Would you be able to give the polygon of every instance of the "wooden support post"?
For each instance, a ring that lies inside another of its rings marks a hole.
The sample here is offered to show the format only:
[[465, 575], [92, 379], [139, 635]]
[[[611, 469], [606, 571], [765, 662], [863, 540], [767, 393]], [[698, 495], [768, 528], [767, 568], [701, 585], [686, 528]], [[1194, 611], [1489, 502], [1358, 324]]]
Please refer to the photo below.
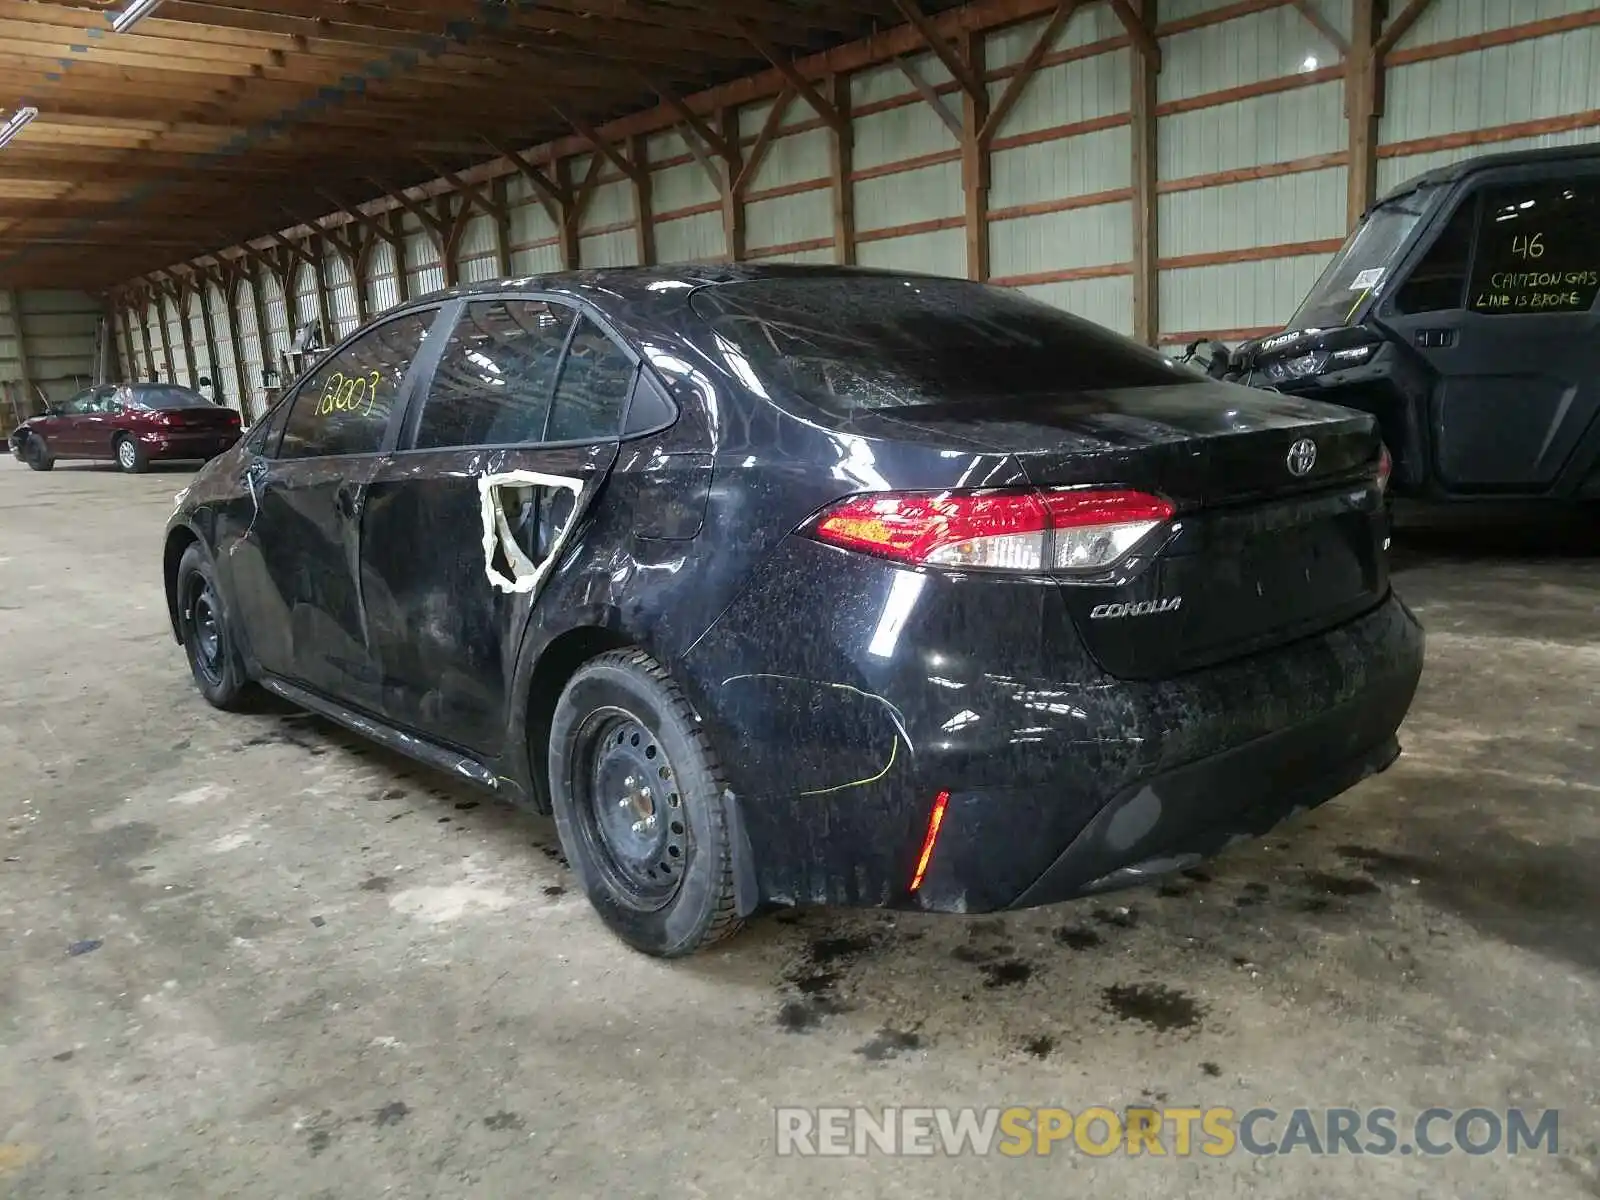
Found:
[[833, 205], [834, 259], [841, 265], [854, 265], [856, 261], [853, 170], [853, 133], [851, 93], [848, 75], [840, 73], [833, 76], [830, 83], [833, 109], [840, 115], [840, 124], [830, 130], [830, 182]]
[[392, 210], [389, 214], [390, 238], [395, 264], [398, 303], [406, 303], [409, 299], [409, 286], [406, 241], [402, 218], [399, 210]]
[[562, 158], [552, 163], [559, 192], [567, 199], [557, 207], [559, 215], [557, 220], [561, 269], [569, 271], [578, 269], [581, 258], [579, 225], [580, 213], [573, 196], [570, 159]]
[[122, 328], [122, 334], [127, 364], [127, 370], [124, 382], [136, 382], [139, 377], [138, 363], [132, 333], [132, 308], [127, 297], [123, 296], [120, 301], [120, 312]]
[[210, 301], [210, 272], [196, 273], [198, 298], [207, 348], [208, 372], [212, 380], [216, 398], [220, 401], [225, 399], [225, 388], [218, 369], [220, 358], [217, 345], [215, 323]]
[[1347, 227], [1353, 229], [1375, 198], [1378, 132], [1379, 122], [1377, 96], [1379, 65], [1377, 49], [1378, 31], [1377, 0], [1352, 0], [1350, 49], [1346, 58], [1345, 105], [1348, 128], [1348, 174]]
[[334, 324], [326, 279], [325, 245], [318, 241], [308, 243], [314, 248], [313, 278], [319, 318], [323, 337], [329, 340], [329, 344], [337, 340], [337, 330]]
[[[249, 282], [258, 335], [258, 346], [261, 357], [261, 370], [276, 369], [264, 293], [263, 278], [268, 268], [265, 260], [252, 254], [249, 258], [250, 268], [247, 277]], [[252, 396], [256, 385], [266, 388], [265, 378], [261, 378], [252, 384]]]
[[235, 380], [239, 397], [239, 412], [247, 419], [251, 414], [250, 399], [254, 391], [247, 377], [247, 366], [241, 331], [241, 323], [238, 302], [238, 288], [244, 277], [241, 264], [219, 258], [216, 278], [223, 297], [229, 332]]
[[176, 282], [175, 302], [179, 312], [180, 335], [189, 381], [189, 386], [198, 390], [199, 375], [197, 358], [193, 341], [190, 317], [191, 304], [193, 299], [192, 276], [186, 274]]
[[722, 213], [727, 261], [735, 263], [744, 261], [747, 256], [747, 225], [743, 194], [744, 186], [747, 181], [740, 145], [739, 115], [736, 107], [728, 106], [718, 113], [720, 138], [729, 151], [723, 163]]
[[641, 266], [654, 266], [657, 258], [655, 239], [653, 203], [653, 183], [648, 161], [648, 140], [642, 135], [635, 135], [629, 142], [629, 158], [636, 169], [632, 177], [636, 234], [636, 255]]
[[[1131, 111], [1133, 240], [1132, 247], [1133, 334], [1135, 339], [1153, 347], [1159, 339], [1159, 248], [1157, 130], [1157, 78], [1160, 68], [1160, 58], [1136, 47], [1133, 54]], [[1144, 29], [1155, 30], [1157, 0], [1139, 0], [1140, 10], [1135, 15]]]
[[502, 279], [511, 275], [511, 216], [506, 194], [506, 177], [496, 177], [490, 185], [490, 194], [494, 207], [491, 214], [494, 221], [496, 272]]
[[140, 333], [145, 355], [145, 369], [148, 380], [153, 382], [159, 380], [149, 328], [149, 313], [154, 293], [146, 286], [142, 294], [142, 302], [140, 306]]
[[961, 34], [959, 52], [971, 77], [979, 83], [977, 90], [963, 90], [962, 180], [965, 203], [966, 257], [968, 278], [981, 281], [990, 278], [990, 252], [988, 222], [988, 199], [990, 183], [990, 158], [987, 147], [981, 135], [989, 116], [988, 94], [981, 82], [985, 73], [983, 36], [969, 32]]
[[1385, 92], [1384, 78], [1387, 56], [1428, 7], [1432, 0], [1411, 0], [1380, 30], [1383, 7], [1378, 0], [1352, 0], [1351, 33], [1346, 60], [1346, 113], [1348, 124], [1349, 191], [1347, 206], [1348, 226], [1353, 229], [1376, 198], [1377, 155]]
[[163, 353], [164, 378], [166, 382], [176, 382], [169, 326], [165, 306], [166, 288], [164, 284], [158, 285], [156, 297], [157, 318]]

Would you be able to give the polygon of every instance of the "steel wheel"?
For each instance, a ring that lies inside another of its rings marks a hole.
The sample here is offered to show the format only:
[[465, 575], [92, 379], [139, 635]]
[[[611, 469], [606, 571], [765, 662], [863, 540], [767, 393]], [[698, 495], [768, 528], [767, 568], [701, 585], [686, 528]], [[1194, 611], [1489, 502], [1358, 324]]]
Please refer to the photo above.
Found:
[[189, 577], [183, 613], [188, 635], [186, 639], [195, 669], [213, 686], [222, 686], [225, 667], [220, 604], [209, 580], [197, 573]]
[[116, 450], [117, 463], [125, 471], [133, 471], [137, 464], [137, 451], [131, 439], [124, 437], [118, 443]]
[[573, 767], [576, 808], [585, 836], [599, 853], [594, 856], [612, 888], [632, 906], [645, 911], [663, 908], [680, 889], [691, 846], [675, 773], [658, 739], [635, 715], [616, 708], [592, 712], [580, 731]]

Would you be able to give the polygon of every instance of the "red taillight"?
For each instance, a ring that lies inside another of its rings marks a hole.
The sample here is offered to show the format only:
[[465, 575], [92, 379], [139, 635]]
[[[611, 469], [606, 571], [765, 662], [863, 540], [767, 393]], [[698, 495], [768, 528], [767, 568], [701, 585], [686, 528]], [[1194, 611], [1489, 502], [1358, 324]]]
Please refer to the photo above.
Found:
[[1104, 570], [1174, 514], [1173, 505], [1158, 497], [1130, 490], [1059, 489], [1051, 490], [863, 494], [847, 498], [825, 511], [810, 528], [811, 535], [825, 542], [915, 565], [1029, 572]]
[[936, 844], [950, 795], [949, 791], [942, 791], [936, 796], [918, 861], [908, 890], [916, 891], [922, 884]]
[[1386, 446], [1380, 445], [1380, 455], [1376, 473], [1376, 487], [1381, 494], [1387, 491], [1392, 471], [1392, 457]]

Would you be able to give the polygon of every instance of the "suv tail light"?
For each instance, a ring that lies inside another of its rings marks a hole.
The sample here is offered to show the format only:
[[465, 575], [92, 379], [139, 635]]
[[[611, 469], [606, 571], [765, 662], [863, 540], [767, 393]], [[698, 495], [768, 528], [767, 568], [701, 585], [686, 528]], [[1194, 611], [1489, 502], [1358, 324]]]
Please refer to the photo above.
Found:
[[1173, 505], [1159, 497], [1128, 490], [1053, 489], [1043, 490], [912, 493], [871, 493], [849, 497], [824, 510], [806, 532], [826, 543], [911, 565], [1021, 572], [1097, 572], [1114, 564], [1139, 542], [1173, 516]]
[[1376, 474], [1376, 485], [1379, 493], [1386, 493], [1392, 472], [1392, 458], [1387, 446], [1380, 444], [1380, 454]]

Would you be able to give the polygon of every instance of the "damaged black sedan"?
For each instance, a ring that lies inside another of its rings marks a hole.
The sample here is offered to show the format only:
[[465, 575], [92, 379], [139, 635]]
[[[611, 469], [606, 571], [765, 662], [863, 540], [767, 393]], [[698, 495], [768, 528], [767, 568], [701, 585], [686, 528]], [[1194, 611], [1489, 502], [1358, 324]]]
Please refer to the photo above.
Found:
[[205, 698], [227, 709], [258, 685], [425, 762], [554, 816], [575, 873], [609, 927], [642, 951], [675, 956], [709, 944], [765, 905], [870, 905], [970, 913], [1044, 904], [1151, 879], [1328, 799], [1389, 764], [1422, 667], [1423, 634], [1387, 579], [1386, 455], [1370, 415], [1211, 382], [1128, 340], [1014, 293], [970, 282], [838, 268], [685, 267], [540, 277], [456, 289], [394, 309], [341, 343], [183, 494], [166, 534], [164, 573], [173, 627]]

